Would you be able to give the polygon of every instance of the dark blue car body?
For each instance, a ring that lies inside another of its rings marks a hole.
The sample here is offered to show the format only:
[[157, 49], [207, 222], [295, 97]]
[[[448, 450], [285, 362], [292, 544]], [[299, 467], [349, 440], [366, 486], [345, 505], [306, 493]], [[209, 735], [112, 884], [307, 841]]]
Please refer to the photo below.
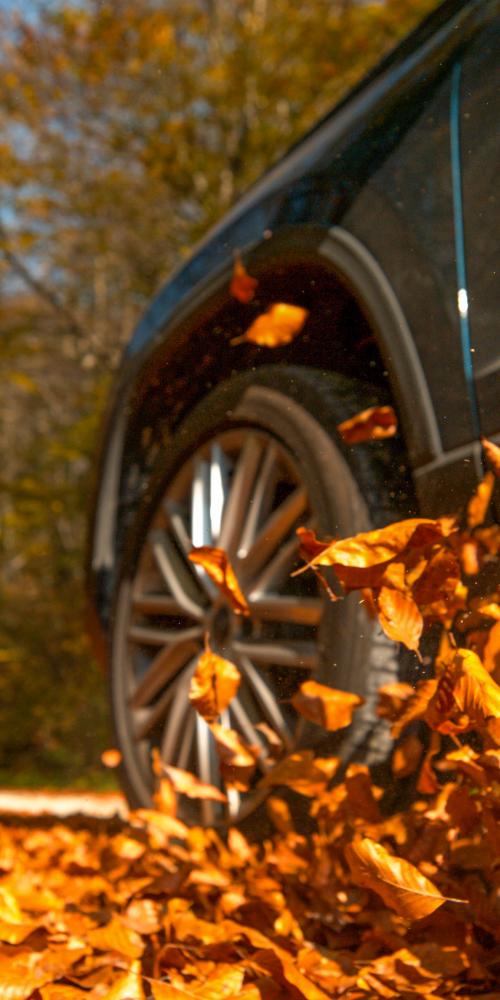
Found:
[[260, 302], [280, 299], [308, 306], [311, 321], [297, 341], [272, 353], [272, 363], [311, 366], [382, 384], [396, 406], [418, 510], [424, 515], [456, 511], [481, 475], [481, 434], [500, 441], [499, 356], [494, 311], [498, 141], [494, 104], [496, 67], [498, 63], [498, 3], [479, 0], [445, 2], [273, 168], [232, 209], [160, 291], [139, 324], [125, 352], [104, 431], [89, 544], [88, 585], [95, 635], [105, 639], [125, 540], [160, 446], [165, 447], [181, 420], [212, 387], [237, 372], [270, 363], [270, 352], [251, 344], [231, 348], [228, 342], [248, 327], [249, 311], [228, 294], [235, 249], [240, 251], [250, 272], [259, 279]]

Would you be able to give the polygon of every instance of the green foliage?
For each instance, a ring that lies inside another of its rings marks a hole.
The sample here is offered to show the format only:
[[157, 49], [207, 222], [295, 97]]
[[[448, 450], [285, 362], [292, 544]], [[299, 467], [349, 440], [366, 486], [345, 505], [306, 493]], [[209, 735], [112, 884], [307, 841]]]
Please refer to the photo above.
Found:
[[299, 5], [284, 0], [116, 0], [65, 0], [39, 8], [36, 19], [0, 13], [3, 45], [0, 61], [0, 312], [1, 432], [4, 448], [0, 485], [2, 575], [0, 583], [0, 781], [35, 759], [37, 775], [56, 782], [94, 772], [99, 752], [108, 742], [104, 686], [83, 634], [82, 550], [98, 427], [109, 379], [141, 310], [175, 264], [225, 208], [247, 186], [435, 4], [432, 0], [390, 0], [362, 3], [345, 0], [313, 0]]

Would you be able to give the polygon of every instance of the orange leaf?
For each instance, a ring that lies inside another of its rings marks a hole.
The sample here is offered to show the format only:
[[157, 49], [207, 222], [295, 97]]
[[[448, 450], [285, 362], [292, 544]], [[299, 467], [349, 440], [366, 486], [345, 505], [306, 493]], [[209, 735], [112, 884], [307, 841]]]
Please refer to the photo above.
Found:
[[128, 972], [118, 978], [112, 986], [108, 988], [105, 995], [107, 1000], [145, 1000], [145, 996], [142, 984], [141, 968], [139, 962], [134, 962]]
[[296, 533], [299, 538], [299, 553], [303, 559], [310, 563], [314, 560], [315, 557], [320, 555], [331, 545], [331, 541], [319, 541], [314, 530], [301, 526], [296, 529]]
[[460, 568], [457, 560], [453, 553], [441, 550], [434, 554], [413, 586], [412, 591], [414, 599], [419, 607], [432, 603], [440, 598], [449, 599], [453, 596], [460, 581]]
[[145, 826], [149, 832], [162, 834], [165, 837], [175, 837], [181, 839], [186, 838], [188, 831], [186, 825], [176, 818], [162, 813], [152, 809], [139, 809], [130, 814], [130, 823], [134, 826]]
[[393, 909], [406, 919], [413, 920], [419, 919], [432, 913], [447, 900], [432, 883], [418, 869], [403, 859], [391, 855], [383, 846], [368, 838], [364, 838], [355, 841], [346, 847], [346, 855], [353, 878], [356, 883], [377, 892], [382, 898], [385, 904]]
[[[500, 746], [500, 687], [496, 684], [473, 651], [465, 649], [458, 649], [440, 678], [435, 694], [429, 703], [425, 718], [429, 725], [440, 732], [465, 731], [471, 728], [485, 729]], [[456, 717], [462, 712], [462, 717]], [[452, 728], [448, 724], [450, 720]]]
[[167, 778], [162, 778], [153, 796], [155, 807], [160, 813], [170, 817], [175, 817], [177, 810], [177, 796], [171, 780]]
[[350, 445], [394, 436], [397, 430], [397, 418], [393, 406], [374, 406], [364, 410], [339, 424], [337, 428], [345, 443]]
[[235, 338], [230, 343], [234, 345], [244, 342], [251, 342], [261, 346], [272, 348], [283, 346], [291, 342], [300, 332], [308, 316], [308, 310], [299, 306], [282, 303], [275, 303], [264, 313], [258, 316], [248, 329], [243, 336]]
[[284, 836], [294, 830], [294, 826], [289, 806], [287, 802], [277, 796], [271, 796], [267, 799], [266, 806], [267, 812], [271, 821], [279, 833]]
[[497, 622], [491, 629], [483, 651], [483, 664], [485, 668], [494, 678], [498, 682], [500, 679], [500, 622]]
[[324, 771], [320, 768], [312, 750], [301, 750], [290, 755], [275, 765], [259, 782], [259, 787], [267, 788], [284, 785], [301, 794], [309, 797], [313, 797], [319, 794], [325, 789], [328, 779]]
[[208, 799], [221, 802], [226, 802], [226, 797], [222, 791], [214, 786], [203, 782], [194, 775], [189, 772], [182, 769], [165, 764], [165, 771], [177, 792], [185, 795], [191, 799]]
[[53, 981], [53, 974], [39, 967], [39, 963], [35, 962], [28, 964], [31, 955], [24, 955], [24, 962], [21, 956], [0, 956], [0, 1000], [29, 1000], [37, 989]]
[[250, 746], [245, 743], [237, 732], [219, 724], [215, 723], [210, 727], [214, 737], [221, 764], [221, 774], [227, 784], [232, 786], [241, 791], [247, 790], [249, 782], [254, 772], [257, 759], [260, 753], [260, 748]]
[[214, 722], [221, 713], [230, 703], [237, 691], [241, 680], [241, 676], [236, 666], [231, 662], [217, 655], [208, 648], [200, 655], [191, 681], [189, 693], [189, 700], [198, 713], [209, 723]]
[[409, 775], [415, 772], [421, 759], [423, 751], [422, 743], [416, 735], [410, 733], [403, 741], [400, 745], [395, 748], [392, 759], [392, 772], [396, 777], [401, 778]]
[[102, 752], [101, 757], [101, 761], [105, 767], [110, 768], [115, 768], [119, 766], [121, 762], [122, 758], [121, 752], [117, 749], [111, 748]]
[[393, 724], [391, 728], [391, 735], [393, 739], [398, 739], [405, 727], [410, 723], [424, 718], [428, 708], [429, 703], [435, 692], [438, 684], [437, 679], [431, 679], [418, 682], [413, 694], [402, 707], [402, 712]]
[[378, 593], [377, 600], [380, 624], [385, 634], [394, 641], [401, 642], [410, 650], [418, 653], [419, 643], [423, 627], [423, 620], [417, 605], [411, 596], [389, 587], [382, 587]]
[[236, 251], [235, 255], [233, 273], [230, 288], [231, 295], [243, 304], [249, 303], [254, 297], [258, 282], [257, 280], [248, 274], [241, 260], [240, 254]]
[[466, 745], [458, 749], [445, 755], [445, 761], [458, 769], [471, 778], [475, 785], [486, 787], [489, 783], [486, 772], [479, 763], [480, 755], [473, 750], [470, 746]]
[[[454, 530], [454, 522], [444, 518], [435, 520], [423, 518], [416, 518], [394, 523], [384, 528], [358, 534], [352, 537], [325, 544], [323, 551], [318, 551], [305, 567], [295, 573], [300, 573], [311, 566], [332, 566], [341, 582], [348, 587], [355, 588], [377, 585], [386, 564], [409, 548], [422, 548], [434, 543]], [[315, 539], [316, 545], [322, 544]]]
[[110, 922], [103, 926], [90, 930], [87, 935], [88, 940], [92, 947], [101, 951], [114, 951], [128, 958], [135, 959], [139, 958], [144, 950], [144, 944], [139, 934], [125, 926], [122, 920], [118, 915], [114, 914]]
[[193, 549], [189, 554], [189, 559], [194, 563], [201, 566], [217, 586], [221, 592], [231, 605], [235, 614], [249, 615], [250, 611], [245, 597], [242, 592], [233, 569], [225, 552], [219, 548], [208, 546], [202, 546]]
[[493, 490], [495, 478], [493, 472], [487, 471], [483, 479], [477, 487], [475, 492], [469, 501], [467, 507], [467, 525], [469, 529], [473, 529], [484, 522]]
[[302, 683], [299, 689], [291, 699], [291, 703], [298, 712], [309, 721], [318, 725], [329, 731], [334, 731], [350, 725], [354, 709], [363, 703], [364, 699], [353, 693], [334, 689], [311, 680]]
[[378, 698], [377, 715], [381, 718], [385, 718], [390, 721], [394, 721], [402, 714], [403, 708], [415, 692], [412, 686], [404, 682], [390, 682], [378, 689]]
[[439, 790], [439, 785], [432, 766], [432, 760], [440, 750], [441, 744], [441, 738], [438, 732], [432, 732], [429, 747], [425, 755], [420, 771], [417, 784], [417, 791], [422, 794], [436, 794]]
[[500, 477], [500, 447], [494, 443], [483, 437], [481, 441], [484, 450], [488, 461], [497, 477]]
[[74, 986], [61, 984], [49, 984], [39, 990], [42, 1000], [84, 1000], [89, 994]]
[[379, 807], [376, 798], [376, 793], [380, 795], [380, 790], [373, 787], [369, 770], [366, 764], [350, 763], [345, 774], [345, 786], [348, 804], [355, 817], [359, 817], [369, 822], [378, 822], [381, 818]]
[[196, 1000], [199, 1000], [199, 995], [188, 988], [178, 988], [169, 983], [147, 978], [147, 982], [151, 989], [151, 994], [155, 1000], [191, 1000], [196, 997]]

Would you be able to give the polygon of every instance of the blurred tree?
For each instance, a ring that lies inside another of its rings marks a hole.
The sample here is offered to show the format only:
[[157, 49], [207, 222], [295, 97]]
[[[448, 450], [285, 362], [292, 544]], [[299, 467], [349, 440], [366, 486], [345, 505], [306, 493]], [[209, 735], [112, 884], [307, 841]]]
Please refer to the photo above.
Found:
[[55, 780], [87, 773], [106, 739], [103, 687], [82, 634], [81, 569], [85, 514], [97, 425], [109, 377], [143, 307], [171, 269], [234, 198], [347, 90], [374, 62], [435, 5], [435, 0], [312, 0], [299, 4], [281, 0], [59, 0], [38, 6], [34, 15], [0, 13], [3, 49], [0, 55], [0, 369], [3, 387], [0, 420], [4, 449], [1, 474], [2, 558], [0, 629], [0, 780], [34, 754], [40, 775]]

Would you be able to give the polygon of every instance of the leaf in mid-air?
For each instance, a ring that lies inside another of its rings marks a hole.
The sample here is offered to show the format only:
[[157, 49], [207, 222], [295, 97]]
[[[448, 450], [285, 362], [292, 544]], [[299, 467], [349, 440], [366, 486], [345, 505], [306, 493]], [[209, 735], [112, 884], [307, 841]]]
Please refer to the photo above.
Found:
[[235, 253], [234, 265], [230, 289], [231, 295], [243, 304], [248, 304], [254, 297], [258, 281], [249, 274], [243, 264], [239, 253]]
[[283, 303], [273, 303], [266, 312], [258, 316], [242, 336], [235, 338], [230, 343], [234, 345], [245, 342], [249, 342], [269, 348], [276, 348], [290, 343], [301, 331], [308, 316], [308, 310], [300, 306]]
[[339, 424], [337, 429], [345, 443], [349, 445], [391, 437], [397, 432], [397, 417], [392, 406], [386, 405], [384, 406], [374, 406], [364, 410]]
[[223, 549], [206, 545], [193, 548], [187, 557], [195, 564], [201, 566], [213, 581], [230, 604], [235, 614], [249, 615], [249, 609], [247, 601], [241, 589], [234, 571], [227, 555]]
[[359, 838], [347, 846], [345, 852], [354, 881], [361, 886], [372, 889], [380, 895], [386, 904], [408, 920], [415, 920], [427, 916], [448, 900], [443, 896], [433, 883], [428, 879], [414, 866], [405, 860], [391, 854], [381, 845], [369, 838]]
[[401, 642], [410, 650], [418, 652], [420, 639], [423, 627], [423, 619], [418, 607], [411, 595], [402, 592], [390, 587], [382, 587], [377, 596], [378, 615], [381, 627], [387, 636], [397, 642]]
[[207, 647], [198, 660], [191, 681], [189, 692], [189, 700], [198, 713], [209, 723], [214, 722], [229, 704], [237, 691], [241, 680], [241, 676], [236, 666], [230, 661], [218, 655]]
[[349, 726], [352, 720], [353, 711], [362, 704], [364, 699], [355, 693], [334, 689], [313, 680], [302, 682], [299, 689], [291, 699], [291, 703], [297, 711], [305, 718], [329, 731], [334, 731]]

